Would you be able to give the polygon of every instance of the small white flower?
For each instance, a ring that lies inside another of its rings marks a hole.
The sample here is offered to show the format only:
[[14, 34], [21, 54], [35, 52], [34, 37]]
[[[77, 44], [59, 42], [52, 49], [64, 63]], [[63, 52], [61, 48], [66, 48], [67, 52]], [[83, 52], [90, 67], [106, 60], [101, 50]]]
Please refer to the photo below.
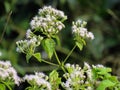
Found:
[[84, 62], [84, 66], [87, 70], [91, 69], [90, 65], [88, 63]]
[[66, 88], [69, 88], [70, 86], [70, 82], [68, 81], [67, 80], [65, 84], [64, 84]]
[[87, 29], [85, 28], [80, 27], [79, 29], [80, 29], [79, 33], [81, 37], [85, 37], [87, 33]]
[[87, 86], [87, 90], [93, 90], [93, 88], [89, 86], [88, 88]]
[[40, 21], [37, 21], [35, 24], [36, 27], [40, 27], [41, 23]]
[[104, 66], [100, 64], [99, 64], [95, 66], [102, 68], [104, 67]]
[[48, 32], [52, 32], [52, 29], [48, 29]]
[[33, 38], [27, 41], [28, 45], [29, 47], [29, 45], [33, 45], [34, 46], [35, 45], [37, 41], [36, 37], [33, 37]]
[[64, 65], [66, 66], [64, 67], [69, 68], [71, 66], [70, 63], [68, 63]]
[[31, 38], [31, 33], [32, 33], [31, 29], [28, 29], [26, 33], [26, 38]]
[[92, 32], [88, 32], [87, 34], [87, 38], [90, 38], [92, 41], [94, 38], [94, 36]]
[[45, 77], [47, 76], [43, 73], [41, 72], [35, 72], [35, 75], [42, 78]]
[[93, 68], [104, 68], [104, 66], [100, 64], [96, 65], [92, 65]]
[[79, 19], [76, 23], [77, 25], [81, 25], [82, 24], [82, 20]]
[[43, 27], [46, 27], [47, 25], [44, 21], [42, 24]]
[[59, 25], [57, 28], [60, 30], [63, 28], [62, 25]]
[[30, 24], [33, 30], [35, 28], [35, 24], [36, 24], [35, 20], [32, 20], [30, 23]]
[[38, 20], [38, 16], [34, 16], [36, 17], [32, 18], [36, 21]]

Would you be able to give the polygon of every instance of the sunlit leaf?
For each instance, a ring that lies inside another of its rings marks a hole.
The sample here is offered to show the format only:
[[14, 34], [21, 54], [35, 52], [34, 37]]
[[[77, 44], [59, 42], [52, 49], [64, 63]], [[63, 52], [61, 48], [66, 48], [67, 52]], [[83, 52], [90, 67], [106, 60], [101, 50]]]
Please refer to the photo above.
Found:
[[53, 39], [50, 39], [48, 38], [42, 41], [44, 42], [42, 44], [44, 49], [47, 53], [49, 58], [51, 59], [52, 56], [55, 48], [55, 43]]
[[57, 71], [55, 70], [53, 70], [49, 75], [49, 79], [52, 86], [52, 90], [56, 90], [59, 89], [59, 85], [61, 82], [61, 78], [59, 78], [59, 75]]
[[6, 90], [6, 88], [4, 84], [0, 84], [0, 90]]
[[81, 50], [83, 49], [83, 43], [77, 42], [76, 43], [77, 47]]
[[41, 62], [42, 61], [41, 58], [41, 54], [40, 53], [36, 53], [32, 55], [37, 59], [37, 60]]
[[107, 87], [112, 87], [116, 84], [114, 83], [109, 80], [103, 80], [98, 87], [97, 90], [106, 90]]

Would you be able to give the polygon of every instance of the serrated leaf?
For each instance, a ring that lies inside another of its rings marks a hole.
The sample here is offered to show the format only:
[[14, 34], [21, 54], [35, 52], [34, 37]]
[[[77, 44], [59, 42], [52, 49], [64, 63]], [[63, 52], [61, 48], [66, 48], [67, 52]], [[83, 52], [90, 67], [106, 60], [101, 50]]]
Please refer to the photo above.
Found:
[[36, 53], [32, 55], [37, 59], [37, 60], [41, 62], [42, 61], [41, 58], [41, 54], [40, 53]]
[[53, 39], [50, 39], [48, 38], [44, 40], [42, 44], [44, 49], [47, 53], [49, 58], [51, 59], [52, 56], [55, 48], [55, 43]]
[[52, 86], [52, 90], [56, 90], [59, 89], [59, 85], [61, 82], [61, 78], [59, 78], [59, 75], [57, 71], [55, 70], [53, 70], [49, 75], [49, 79]]
[[113, 81], [107, 80], [103, 80], [98, 87], [97, 90], [106, 90], [106, 88], [111, 87], [113, 87], [116, 83], [111, 82]]

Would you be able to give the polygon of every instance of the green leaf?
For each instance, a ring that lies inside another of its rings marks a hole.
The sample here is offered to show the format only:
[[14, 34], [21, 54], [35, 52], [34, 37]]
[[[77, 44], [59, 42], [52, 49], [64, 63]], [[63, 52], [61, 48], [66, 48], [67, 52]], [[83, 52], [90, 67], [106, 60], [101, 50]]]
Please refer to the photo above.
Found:
[[112, 71], [111, 68], [103, 67], [100, 68], [100, 67], [96, 68], [93, 68], [92, 72], [93, 70], [93, 78], [95, 79], [99, 78], [102, 79], [106, 79], [107, 77], [107, 79], [111, 77], [111, 75], [112, 74], [108, 73]]
[[83, 49], [83, 43], [77, 42], [76, 43], [77, 47], [81, 50]]
[[61, 46], [59, 45], [61, 45], [60, 41], [60, 37], [59, 39], [58, 35], [54, 35], [52, 36], [56, 41], [57, 45]]
[[107, 80], [103, 80], [98, 87], [97, 90], [106, 90], [106, 88], [110, 87], [114, 87], [115, 83], [111, 82], [113, 81]]
[[32, 55], [37, 59], [37, 60], [41, 62], [42, 61], [41, 58], [41, 54], [40, 53], [36, 53]]
[[29, 60], [32, 56], [32, 54], [28, 53], [26, 55], [27, 64], [29, 61]]
[[55, 70], [53, 70], [49, 75], [49, 79], [52, 86], [52, 90], [56, 90], [59, 89], [59, 86], [61, 82], [61, 78], [59, 78], [59, 75], [57, 71]]
[[6, 89], [5, 85], [1, 83], [0, 86], [0, 90], [6, 90]]
[[86, 43], [84, 39], [80, 37], [76, 36], [74, 39], [76, 42], [75, 43], [80, 50], [82, 50], [84, 45], [86, 45]]
[[44, 42], [42, 44], [44, 49], [47, 53], [49, 58], [51, 59], [52, 56], [55, 48], [55, 43], [53, 39], [50, 39], [48, 38], [42, 41]]
[[112, 71], [111, 68], [107, 68], [105, 67], [103, 68], [98, 68], [99, 72], [98, 74], [105, 75], [107, 73]]

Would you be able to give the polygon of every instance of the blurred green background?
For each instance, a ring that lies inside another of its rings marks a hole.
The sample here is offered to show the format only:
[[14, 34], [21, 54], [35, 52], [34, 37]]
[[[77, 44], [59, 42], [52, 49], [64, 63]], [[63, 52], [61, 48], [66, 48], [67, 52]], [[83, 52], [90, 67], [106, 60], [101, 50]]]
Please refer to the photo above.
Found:
[[[25, 55], [16, 52], [16, 41], [26, 38], [25, 37], [26, 30], [29, 28], [29, 23], [31, 20], [37, 13], [40, 8], [46, 5], [51, 5], [51, 6], [60, 10], [64, 11], [67, 16], [68, 16], [68, 20], [65, 22], [66, 28], [59, 34], [61, 41], [61, 46], [57, 46], [56, 48], [59, 56], [61, 60], [65, 57], [72, 48], [74, 44], [73, 37], [71, 33], [71, 28], [72, 22], [73, 20], [82, 19], [88, 22], [87, 26], [88, 30], [93, 32], [96, 38], [92, 41], [88, 41], [88, 45], [84, 47], [83, 51], [79, 51], [77, 47], [69, 59], [68, 62], [73, 63], [77, 63], [82, 65], [83, 61], [88, 62], [91, 64], [103, 64], [112, 68], [114, 74], [120, 76], [120, 0], [0, 0], [0, 60], [10, 60], [14, 66], [20, 74], [23, 74], [27, 72], [42, 71], [48, 71], [53, 69], [55, 68], [51, 66], [49, 67], [45, 64], [38, 63], [34, 58], [31, 59], [29, 64], [27, 64], [25, 59]], [[46, 55], [43, 50], [41, 51], [45, 59]]]

